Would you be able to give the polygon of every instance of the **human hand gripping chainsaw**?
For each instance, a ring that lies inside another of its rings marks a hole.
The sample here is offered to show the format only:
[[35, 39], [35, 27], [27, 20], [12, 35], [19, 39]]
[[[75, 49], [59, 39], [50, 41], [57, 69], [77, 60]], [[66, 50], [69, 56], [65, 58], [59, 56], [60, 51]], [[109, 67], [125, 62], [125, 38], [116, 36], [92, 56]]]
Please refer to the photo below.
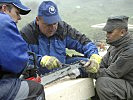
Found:
[[88, 62], [86, 64], [85, 63], [83, 67], [84, 67], [87, 73], [97, 73], [99, 69], [99, 65], [101, 61], [102, 57], [96, 54], [93, 54], [90, 58]]
[[49, 70], [52, 69], [57, 68], [61, 66], [61, 62], [55, 57], [53, 56], [49, 56], [45, 55], [47, 56], [43, 56], [40, 62], [40, 65], [43, 67], [45, 67], [49, 69]]
[[[93, 54], [88, 61], [89, 62], [81, 61], [80, 62], [81, 64], [83, 69], [84, 69], [85, 72], [82, 72], [83, 73], [87, 72], [88, 73], [97, 73], [99, 69], [99, 65], [101, 61], [102, 57], [96, 54]], [[83, 76], [81, 74], [81, 69], [77, 68], [78, 69], [73, 69], [70, 73], [69, 75], [72, 79], [75, 78], [79, 77], [80, 75]]]

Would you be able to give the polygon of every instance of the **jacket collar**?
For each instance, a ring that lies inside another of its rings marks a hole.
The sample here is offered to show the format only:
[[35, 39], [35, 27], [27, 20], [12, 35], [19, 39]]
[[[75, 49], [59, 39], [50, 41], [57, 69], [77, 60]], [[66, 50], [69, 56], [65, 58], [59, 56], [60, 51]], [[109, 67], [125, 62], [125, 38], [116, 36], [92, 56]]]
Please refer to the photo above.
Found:
[[128, 33], [119, 39], [113, 42], [109, 43], [107, 44], [109, 44], [116, 47], [121, 46], [119, 45], [124, 44], [128, 42], [129, 40], [129, 38], [130, 40], [132, 35], [129, 33]]

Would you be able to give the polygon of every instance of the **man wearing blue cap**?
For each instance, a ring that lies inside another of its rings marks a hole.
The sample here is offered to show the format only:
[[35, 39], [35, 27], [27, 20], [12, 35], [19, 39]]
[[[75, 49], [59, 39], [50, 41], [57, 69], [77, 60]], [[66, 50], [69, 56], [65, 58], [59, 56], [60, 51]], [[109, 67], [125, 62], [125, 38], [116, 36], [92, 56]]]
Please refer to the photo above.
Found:
[[19, 0], [0, 0], [0, 42], [0, 84], [0, 100], [45, 100], [45, 98], [44, 89], [42, 85], [34, 82], [33, 81], [21, 80], [18, 78], [19, 76], [25, 68], [27, 64], [29, 58], [27, 53], [28, 47], [26, 43], [21, 36], [18, 30], [16, 23], [21, 19], [20, 14], [25, 15], [29, 13], [30, 11], [30, 9], [23, 5], [22, 4]]
[[[98, 96], [100, 100], [133, 100], [133, 38], [132, 34], [128, 32], [128, 17], [126, 16], [112, 16], [114, 17], [109, 17], [105, 26], [102, 30], [106, 31], [106, 41], [110, 46], [106, 54], [102, 59], [101, 64], [100, 62], [100, 67], [97, 73], [93, 74], [92, 73], [88, 73], [88, 77], [95, 78], [96, 80], [96, 89]], [[98, 100], [95, 97], [91, 100]], [[86, 72], [88, 68], [86, 66]]]
[[[94, 58], [96, 62], [101, 58], [98, 54], [98, 52], [97, 48], [94, 43], [83, 34], [82, 34], [74, 28], [73, 28], [65, 22], [61, 20], [60, 15], [59, 17], [58, 9], [55, 3], [51, 1], [43, 1], [40, 5], [38, 11], [38, 15], [36, 18], [36, 20], [30, 23], [24, 27], [22, 28], [21, 33], [24, 38], [29, 45], [30, 50], [34, 52], [38, 55], [38, 65], [44, 68], [45, 69], [41, 72], [43, 73], [51, 71], [51, 70], [60, 66], [60, 62], [63, 63], [68, 64], [81, 60], [88, 61], [89, 58]], [[66, 54], [66, 48], [76, 50], [76, 51], [81, 53], [84, 54], [84, 57], [67, 57]]]

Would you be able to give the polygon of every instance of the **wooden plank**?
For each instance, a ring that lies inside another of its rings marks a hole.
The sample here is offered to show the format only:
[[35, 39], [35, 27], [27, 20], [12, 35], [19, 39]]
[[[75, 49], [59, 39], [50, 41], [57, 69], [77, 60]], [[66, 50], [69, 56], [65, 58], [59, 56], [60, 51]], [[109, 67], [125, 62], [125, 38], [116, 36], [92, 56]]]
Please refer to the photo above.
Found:
[[82, 79], [69, 80], [61, 82], [59, 82], [50, 86], [46, 87], [45, 86], [45, 90], [46, 100], [86, 100], [91, 97], [95, 95], [94, 90], [94, 84], [92, 79], [90, 78], [80, 78]]

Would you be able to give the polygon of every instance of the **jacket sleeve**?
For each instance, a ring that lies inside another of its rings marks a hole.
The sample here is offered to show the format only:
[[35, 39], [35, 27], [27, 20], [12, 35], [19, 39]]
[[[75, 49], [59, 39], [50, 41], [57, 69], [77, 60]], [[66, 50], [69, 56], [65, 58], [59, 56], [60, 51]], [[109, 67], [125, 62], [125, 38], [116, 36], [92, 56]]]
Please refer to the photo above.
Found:
[[88, 38], [87, 38], [85, 34], [82, 34], [74, 28], [73, 28], [69, 25], [64, 22], [64, 27], [65, 25], [64, 30], [65, 30], [64, 33], [66, 33], [66, 44], [67, 42], [66, 46], [68, 49], [72, 49], [75, 50], [80, 53], [84, 54], [85, 57], [90, 58], [91, 55], [94, 54], [98, 54], [98, 50], [95, 44]]
[[[37, 61], [38, 66], [40, 66], [40, 61], [42, 57], [42, 56], [37, 53], [38, 51], [39, 50], [35, 48], [38, 48], [38, 34], [39, 34], [38, 30], [39, 30], [35, 23], [35, 21], [31, 21], [33, 22], [29, 23], [20, 30], [20, 32], [23, 38], [26, 42], [28, 45], [28, 51], [31, 52], [35, 52], [36, 53]], [[29, 64], [33, 64], [33, 61], [29, 61]]]
[[[34, 52], [36, 55], [37, 65], [40, 66], [40, 62], [43, 56], [37, 53], [38, 52], [38, 48], [37, 50], [38, 46], [37, 45], [29, 44], [28, 43], [28, 48], [29, 52]], [[29, 61], [29, 65], [30, 63], [32, 66], [33, 62], [34, 61]]]
[[16, 25], [16, 24], [11, 18], [7, 17], [5, 17], [0, 27], [0, 34], [1, 32], [0, 39], [0, 66], [3, 71], [5, 71], [17, 74], [21, 72], [25, 67], [27, 63], [28, 59], [27, 48], [27, 46], [25, 42], [21, 36]]
[[[102, 64], [103, 62], [102, 60], [101, 64], [103, 65], [101, 65], [99, 70], [97, 74], [90, 74], [90, 77], [95, 78], [104, 77], [108, 77], [121, 78], [123, 77], [132, 70], [133, 70], [133, 66], [132, 68], [133, 62], [133, 56], [132, 51], [133, 51], [132, 49], [128, 49], [130, 50], [127, 50], [121, 53], [115, 61], [115, 62], [112, 63], [108, 65], [104, 65]], [[108, 63], [107, 61], [106, 63]], [[105, 59], [105, 56], [104, 57]]]

